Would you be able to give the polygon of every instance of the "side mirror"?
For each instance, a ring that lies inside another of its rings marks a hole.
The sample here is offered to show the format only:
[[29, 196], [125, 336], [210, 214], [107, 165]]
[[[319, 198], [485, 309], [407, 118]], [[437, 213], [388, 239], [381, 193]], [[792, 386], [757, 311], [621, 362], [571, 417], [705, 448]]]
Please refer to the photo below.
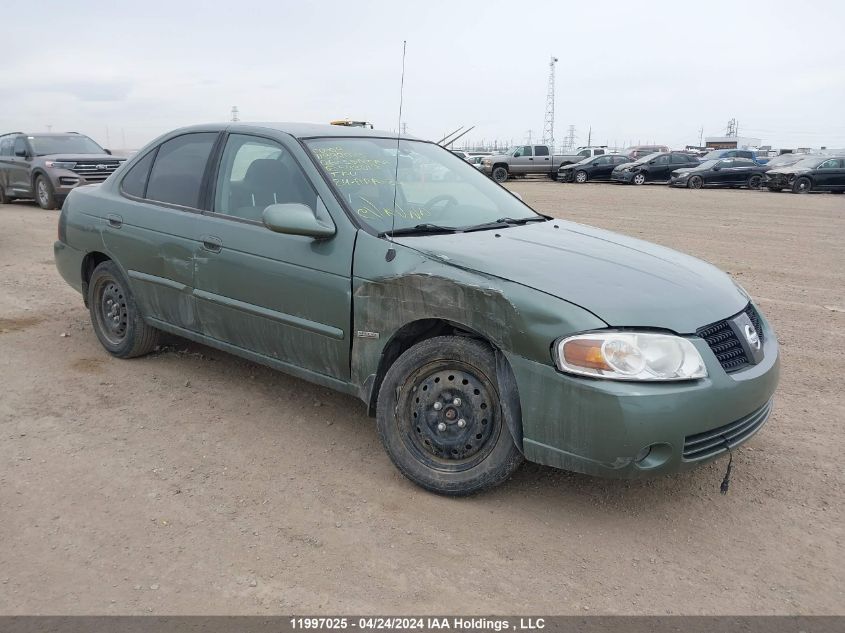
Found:
[[105, 149], [104, 147], [104, 150], [105, 154], [110, 155], [112, 155], [112, 151], [109, 149]]
[[717, 164], [713, 166], [712, 170], [715, 171], [719, 171], [721, 168], [720, 164]]
[[656, 162], [656, 160], [653, 160], [649, 161], [650, 166], [651, 165], [654, 165]]
[[333, 236], [337, 231], [332, 224], [319, 220], [308, 206], [298, 203], [287, 203], [285, 204], [274, 204], [265, 208], [262, 215], [262, 219], [265, 226], [272, 231], [283, 234], [307, 236], [317, 239], [323, 239]]
[[15, 155], [16, 157], [27, 158], [29, 157], [27, 151], [18, 149], [19, 150], [15, 150]]

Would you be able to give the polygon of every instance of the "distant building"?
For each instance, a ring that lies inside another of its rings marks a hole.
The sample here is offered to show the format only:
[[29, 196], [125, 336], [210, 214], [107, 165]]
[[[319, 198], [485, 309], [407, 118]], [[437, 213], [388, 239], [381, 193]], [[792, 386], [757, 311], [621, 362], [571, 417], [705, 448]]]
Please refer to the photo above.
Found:
[[708, 148], [719, 149], [756, 149], [761, 145], [762, 140], [758, 138], [730, 136], [723, 136], [719, 137], [705, 137], [705, 143]]

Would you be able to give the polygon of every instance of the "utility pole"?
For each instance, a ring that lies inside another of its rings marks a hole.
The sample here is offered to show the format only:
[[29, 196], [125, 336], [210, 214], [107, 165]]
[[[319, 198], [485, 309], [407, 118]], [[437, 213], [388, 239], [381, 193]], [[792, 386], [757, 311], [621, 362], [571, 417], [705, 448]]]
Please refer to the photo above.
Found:
[[591, 127], [590, 125], [588, 133], [588, 137], [587, 146], [591, 146]]
[[237, 105], [233, 105], [231, 109], [231, 121], [233, 122], [237, 122], [240, 120], [239, 117], [239, 112], [238, 107]]
[[699, 131], [699, 146], [700, 148], [703, 147], [703, 126], [702, 126]]
[[551, 147], [551, 153], [554, 154], [554, 118], [555, 96], [555, 68], [558, 58], [550, 56], [546, 106], [542, 140], [543, 143]]
[[575, 125], [569, 125], [568, 130], [568, 134], [565, 143], [565, 147], [567, 151], [571, 151], [574, 147], [575, 139]]
[[530, 128], [527, 132], [527, 143], [528, 145], [532, 145], [532, 132], [533, 132]]
[[402, 134], [403, 136], [407, 135], [407, 122], [403, 122], [402, 125]]

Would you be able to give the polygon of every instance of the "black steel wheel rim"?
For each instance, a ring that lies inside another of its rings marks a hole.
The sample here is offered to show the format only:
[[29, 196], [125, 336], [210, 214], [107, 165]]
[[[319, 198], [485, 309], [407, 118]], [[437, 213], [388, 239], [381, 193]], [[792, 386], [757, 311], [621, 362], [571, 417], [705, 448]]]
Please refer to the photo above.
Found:
[[111, 345], [118, 345], [125, 339], [128, 325], [128, 312], [126, 300], [126, 294], [121, 285], [111, 278], [105, 278], [98, 282], [95, 294], [95, 314], [97, 318], [97, 324], [101, 333]]
[[440, 361], [425, 365], [414, 372], [401, 387], [397, 405], [396, 420], [403, 443], [417, 461], [432, 469], [447, 472], [459, 472], [471, 469], [485, 459], [496, 445], [502, 429], [502, 414], [497, 390], [484, 373], [474, 366], [458, 361]]
[[758, 189], [761, 185], [762, 179], [760, 176], [752, 176], [750, 179], [749, 184], [750, 188], [754, 189]]

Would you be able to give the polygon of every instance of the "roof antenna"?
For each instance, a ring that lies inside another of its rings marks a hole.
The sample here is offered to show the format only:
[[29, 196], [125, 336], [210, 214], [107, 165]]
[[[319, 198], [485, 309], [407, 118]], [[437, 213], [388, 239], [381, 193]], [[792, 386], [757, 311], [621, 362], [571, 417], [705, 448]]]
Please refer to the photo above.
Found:
[[393, 232], [395, 228], [396, 203], [398, 182], [398, 172], [402, 115], [404, 84], [405, 62], [406, 49], [407, 41], [403, 39], [402, 71], [401, 75], [400, 90], [399, 118], [397, 128], [397, 136], [395, 166], [394, 181], [393, 208], [391, 219], [392, 219], [391, 231], [389, 235], [389, 240], [391, 244], [385, 256], [386, 261], [390, 262], [395, 258], [396, 254], [395, 248], [393, 248]]

